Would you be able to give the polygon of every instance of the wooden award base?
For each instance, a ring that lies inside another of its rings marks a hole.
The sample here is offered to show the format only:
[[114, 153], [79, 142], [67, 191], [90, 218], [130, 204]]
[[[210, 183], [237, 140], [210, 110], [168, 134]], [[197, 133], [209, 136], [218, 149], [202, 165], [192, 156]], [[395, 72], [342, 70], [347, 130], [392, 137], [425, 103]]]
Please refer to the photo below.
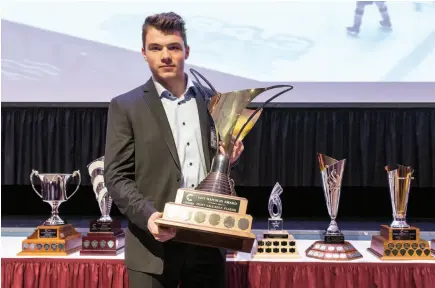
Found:
[[288, 231], [269, 231], [263, 234], [263, 239], [259, 240], [258, 243], [257, 250], [253, 258], [300, 258], [297, 247], [295, 238], [287, 232]]
[[386, 225], [381, 225], [380, 235], [372, 236], [371, 245], [368, 249], [369, 251], [382, 260], [431, 260], [435, 259], [431, 255], [430, 245], [428, 241], [420, 239], [420, 229], [415, 227], [405, 228], [392, 228]]
[[431, 250], [433, 254], [434, 258], [435, 256], [435, 239], [432, 239], [431, 242]]
[[327, 235], [325, 232], [324, 237], [324, 241], [317, 241], [312, 244], [306, 251], [306, 256], [312, 258], [323, 260], [345, 261], [358, 259], [363, 257], [357, 249], [349, 242], [344, 240], [344, 235]]
[[17, 254], [19, 256], [66, 256], [79, 250], [81, 246], [81, 240], [82, 236], [81, 233], [77, 232], [71, 224], [64, 224], [66, 225], [52, 226], [40, 226], [26, 239], [22, 241], [22, 251]]
[[232, 196], [187, 189], [178, 189], [175, 203], [166, 203], [162, 218], [155, 221], [156, 224], [162, 227], [171, 227], [176, 229], [176, 235], [173, 239], [176, 241], [199, 245], [219, 248], [250, 253], [252, 249], [255, 239], [255, 235], [251, 232], [252, 220], [252, 216], [246, 214], [247, 200], [243, 198]]
[[116, 220], [112, 222], [99, 222], [95, 220], [90, 223], [90, 232], [88, 232], [86, 236], [83, 236], [82, 241], [82, 248], [80, 252], [80, 256], [95, 255], [100, 255], [115, 256], [122, 252], [125, 245], [125, 234], [121, 227], [120, 221]]

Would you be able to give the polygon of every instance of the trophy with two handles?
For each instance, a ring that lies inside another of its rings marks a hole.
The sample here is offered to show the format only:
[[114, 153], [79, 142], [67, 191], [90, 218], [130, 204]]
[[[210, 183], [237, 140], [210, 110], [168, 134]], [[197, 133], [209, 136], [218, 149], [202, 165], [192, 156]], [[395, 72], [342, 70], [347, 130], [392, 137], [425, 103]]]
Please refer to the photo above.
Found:
[[[196, 70], [190, 69], [191, 73], [196, 79], [200, 83], [196, 75], [202, 78], [211, 88], [215, 96], [212, 97], [209, 106], [209, 111], [215, 125], [216, 139], [220, 140], [226, 153], [215, 155], [212, 161], [210, 171], [202, 182], [194, 189], [178, 188], [175, 201], [166, 203], [161, 219], [156, 220], [156, 224], [163, 227], [170, 227], [176, 229], [175, 241], [250, 253], [253, 247], [256, 237], [251, 231], [252, 221], [252, 216], [246, 214], [248, 201], [246, 198], [236, 196], [233, 181], [230, 177], [230, 158], [236, 141], [244, 138], [252, 128], [262, 112], [262, 107], [280, 95], [294, 88], [289, 85], [278, 85], [265, 88], [249, 89], [221, 94], [217, 92], [209, 82]], [[275, 88], [287, 88], [269, 99], [261, 106], [254, 111], [246, 108], [251, 101], [262, 93]], [[200, 89], [203, 96], [207, 98], [204, 90]]]
[[[59, 208], [63, 202], [67, 201], [76, 193], [80, 186], [81, 180], [81, 175], [79, 170], [75, 171], [71, 174], [57, 173], [41, 173], [36, 170], [32, 170], [30, 177], [30, 182], [33, 189], [40, 198], [51, 206], [51, 216], [45, 221], [28, 237], [22, 241], [22, 249], [17, 256], [30, 256], [34, 255], [45, 256], [65, 256], [80, 250], [82, 234], [76, 231], [75, 227], [62, 219], [59, 215]], [[78, 183], [76, 188], [68, 197], [67, 190], [67, 186], [74, 177], [78, 177]], [[34, 182], [34, 178], [38, 178], [40, 182], [40, 192], [35, 187]]]

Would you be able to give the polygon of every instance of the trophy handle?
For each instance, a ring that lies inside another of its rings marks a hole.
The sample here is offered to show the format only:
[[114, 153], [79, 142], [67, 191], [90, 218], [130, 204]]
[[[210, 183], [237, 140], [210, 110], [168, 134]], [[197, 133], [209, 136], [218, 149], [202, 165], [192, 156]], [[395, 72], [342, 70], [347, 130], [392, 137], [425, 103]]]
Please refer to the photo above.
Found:
[[36, 190], [33, 182], [33, 177], [35, 176], [39, 176], [39, 172], [36, 170], [32, 169], [32, 171], [30, 175], [30, 182], [33, 189], [40, 198], [43, 198], [41, 194]]
[[66, 200], [69, 200], [78, 190], [80, 186], [81, 182], [81, 175], [79, 170], [77, 170], [73, 172], [72, 177], [78, 176], [79, 182], [77, 185], [76, 189], [74, 191], [70, 196], [65, 196], [67, 197]]

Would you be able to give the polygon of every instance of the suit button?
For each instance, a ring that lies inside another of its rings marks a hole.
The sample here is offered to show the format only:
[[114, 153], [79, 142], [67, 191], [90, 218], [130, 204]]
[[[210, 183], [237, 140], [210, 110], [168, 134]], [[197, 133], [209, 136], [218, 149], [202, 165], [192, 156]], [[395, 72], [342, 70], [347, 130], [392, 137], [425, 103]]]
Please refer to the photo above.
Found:
[[181, 181], [180, 180], [180, 178], [177, 178], [177, 182]]

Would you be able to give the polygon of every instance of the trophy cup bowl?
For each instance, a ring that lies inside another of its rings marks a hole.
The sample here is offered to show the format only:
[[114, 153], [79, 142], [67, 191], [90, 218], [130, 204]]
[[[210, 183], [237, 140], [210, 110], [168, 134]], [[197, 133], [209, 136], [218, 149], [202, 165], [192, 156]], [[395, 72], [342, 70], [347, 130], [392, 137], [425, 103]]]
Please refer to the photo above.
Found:
[[282, 211], [282, 203], [280, 197], [283, 191], [283, 190], [279, 183], [276, 183], [271, 192], [269, 199], [268, 208], [270, 217], [268, 220], [268, 231], [263, 234], [263, 238], [258, 241], [254, 258], [300, 258], [297, 247], [295, 238], [286, 231], [283, 226]]
[[[158, 226], [176, 228], [176, 235], [173, 239], [176, 241], [212, 247], [222, 248], [234, 251], [251, 252], [256, 236], [251, 232], [252, 216], [246, 214], [247, 199], [235, 195], [234, 182], [230, 177], [230, 158], [236, 141], [247, 135], [262, 111], [262, 107], [280, 95], [294, 88], [288, 85], [278, 85], [264, 88], [248, 89], [226, 93], [218, 93], [206, 79], [196, 71], [191, 69], [191, 74], [197, 79], [195, 74], [199, 75], [212, 89], [215, 95], [210, 100], [209, 111], [215, 125], [214, 135], [220, 142], [225, 151], [224, 155], [219, 153], [213, 157], [210, 171], [207, 175], [195, 189], [178, 189], [175, 202], [166, 203], [163, 213], [163, 217], [155, 222]], [[250, 102], [260, 94], [268, 90], [284, 87], [289, 88], [268, 99], [263, 105], [254, 111], [246, 109]], [[200, 86], [202, 95], [207, 98], [202, 86]], [[247, 120], [242, 125], [243, 117]]]
[[331, 219], [330, 223], [323, 236], [323, 241], [315, 241], [306, 251], [307, 258], [308, 257], [324, 260], [332, 260], [339, 261], [354, 260], [363, 257], [354, 246], [345, 239], [337, 224], [336, 219], [338, 212], [342, 181], [346, 160], [347, 159], [337, 160], [322, 154], [318, 153], [318, 159], [321, 173], [323, 189], [327, 207], [328, 213]]
[[410, 166], [397, 165], [396, 170], [389, 166], [384, 166], [387, 172], [393, 215], [393, 222], [389, 225], [381, 225], [380, 231], [380, 235], [376, 235], [372, 236], [371, 244], [368, 250], [382, 260], [435, 260], [431, 255], [431, 249], [429, 241], [420, 238], [420, 229], [409, 225], [406, 221], [406, 215], [409, 195], [411, 186], [413, 170]]
[[[81, 175], [79, 170], [75, 171], [71, 174], [55, 173], [40, 173], [36, 170], [32, 170], [30, 177], [30, 182], [33, 189], [40, 198], [51, 206], [52, 210], [51, 215], [42, 225], [38, 226], [34, 233], [33, 233], [22, 242], [22, 251], [18, 253], [19, 256], [32, 255], [62, 256], [70, 254], [80, 249], [81, 234], [77, 232], [73, 226], [60, 218], [59, 213], [59, 208], [62, 203], [68, 200], [77, 192], [81, 182]], [[76, 189], [68, 196], [66, 190], [69, 180], [77, 176], [78, 182]], [[41, 191], [39, 192], [35, 187], [33, 181], [34, 177], [38, 177], [41, 183]]]
[[104, 179], [104, 156], [101, 157], [96, 159], [88, 165], [88, 172], [91, 178], [91, 181], [97, 202], [102, 216], [99, 219], [90, 221], [90, 232], [88, 232], [86, 236], [83, 236], [82, 243], [82, 248], [79, 255], [116, 255], [123, 251], [125, 244], [125, 234], [121, 226], [121, 222], [118, 220], [114, 220], [109, 216], [113, 201], [108, 192]]

